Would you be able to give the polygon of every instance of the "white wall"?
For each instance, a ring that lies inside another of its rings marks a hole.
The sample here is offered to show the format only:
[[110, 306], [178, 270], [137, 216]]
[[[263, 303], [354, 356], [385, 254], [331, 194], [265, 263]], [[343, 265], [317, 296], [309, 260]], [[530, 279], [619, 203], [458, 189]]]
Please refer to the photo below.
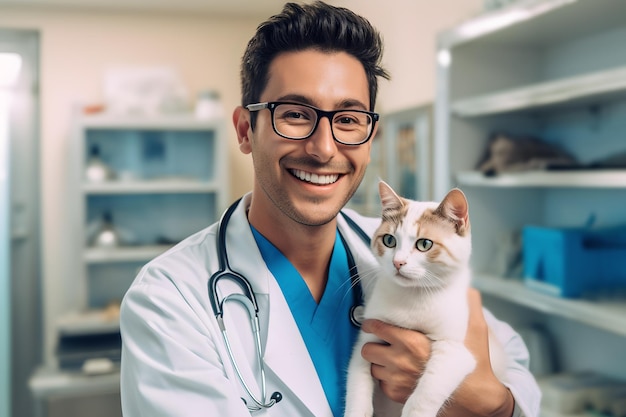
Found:
[[[38, 29], [41, 34], [41, 162], [43, 249], [44, 315], [51, 318], [63, 311], [64, 287], [70, 283], [68, 260], [74, 255], [63, 249], [67, 247], [68, 204], [66, 190], [71, 109], [78, 103], [95, 104], [102, 100], [101, 83], [104, 72], [109, 66], [126, 65], [170, 65], [179, 71], [192, 96], [202, 89], [214, 88], [221, 92], [227, 113], [239, 103], [239, 61], [245, 46], [257, 25], [265, 17], [240, 19], [212, 17], [202, 15], [86, 12], [0, 6], [0, 27]], [[385, 65], [392, 74], [392, 81], [381, 83], [378, 111], [383, 113], [430, 102], [434, 100], [435, 70], [435, 34], [477, 13], [483, 0], [395, 0], [384, 2], [353, 0], [337, 0], [334, 4], [346, 6], [367, 17], [381, 31], [386, 43]], [[229, 126], [230, 156], [232, 199], [252, 188], [251, 160], [238, 152], [234, 134]], [[54, 334], [48, 325], [45, 336], [48, 348], [54, 344]]]
[[391, 74], [391, 82], [381, 82], [377, 112], [386, 113], [433, 102], [435, 95], [435, 71], [436, 39], [437, 34], [458, 24], [480, 13], [484, 0], [389, 0], [385, 1], [337, 0], [333, 4], [345, 6], [368, 18], [381, 33], [385, 43], [384, 64]]

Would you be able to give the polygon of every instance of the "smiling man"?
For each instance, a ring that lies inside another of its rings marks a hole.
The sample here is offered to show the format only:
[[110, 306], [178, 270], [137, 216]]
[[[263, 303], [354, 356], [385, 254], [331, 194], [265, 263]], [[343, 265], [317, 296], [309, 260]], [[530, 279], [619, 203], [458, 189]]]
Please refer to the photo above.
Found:
[[[361, 182], [370, 159], [371, 139], [376, 133], [379, 116], [374, 111], [379, 77], [389, 78], [382, 66], [382, 39], [368, 21], [346, 9], [318, 2], [306, 5], [286, 4], [282, 12], [259, 26], [242, 59], [242, 104], [234, 110], [233, 121], [241, 152], [252, 156], [255, 174], [253, 190], [231, 206], [220, 222], [190, 237], [143, 268], [124, 298], [121, 315], [123, 343], [122, 368], [122, 405], [125, 416], [242, 416], [247, 415], [339, 417], [343, 416], [346, 372], [358, 328], [351, 311], [362, 299], [358, 274], [364, 291], [376, 263], [366, 242], [380, 221], [343, 209]], [[467, 345], [477, 357], [478, 366], [458, 391], [446, 411], [447, 415], [486, 416], [536, 415], [540, 399], [533, 379], [526, 367], [527, 353], [521, 339], [507, 326], [486, 315], [511, 355], [510, 380], [506, 386], [494, 377], [489, 360], [486, 326], [479, 299], [474, 293]], [[384, 394], [393, 401], [403, 402], [412, 391], [430, 353], [430, 342], [423, 334], [372, 321], [364, 323], [362, 327], [388, 343], [371, 343], [363, 351]]]
[[[252, 154], [255, 168], [255, 181], [248, 217], [250, 224], [285, 255], [302, 276], [317, 303], [321, 299], [326, 283], [328, 266], [336, 236], [336, 216], [356, 190], [364, 175], [369, 159], [371, 137], [375, 132], [377, 115], [369, 112], [369, 92], [366, 74], [359, 60], [344, 52], [323, 52], [315, 49], [280, 53], [269, 66], [269, 81], [259, 100], [274, 106], [258, 111], [254, 128], [251, 122], [251, 112], [245, 108], [235, 110], [234, 120], [242, 152]], [[318, 109], [340, 110], [322, 116]]]

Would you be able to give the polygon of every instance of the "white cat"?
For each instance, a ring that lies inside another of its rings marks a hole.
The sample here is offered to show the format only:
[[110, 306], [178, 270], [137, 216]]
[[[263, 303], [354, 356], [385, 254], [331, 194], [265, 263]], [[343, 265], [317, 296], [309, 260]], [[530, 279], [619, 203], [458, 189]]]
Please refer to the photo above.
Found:
[[[379, 188], [382, 205], [382, 222], [373, 237], [371, 247], [381, 266], [365, 304], [364, 318], [375, 318], [402, 327], [421, 331], [432, 340], [431, 355], [415, 389], [402, 408], [402, 417], [435, 417], [466, 376], [473, 371], [477, 361], [464, 345], [469, 313], [467, 296], [471, 278], [470, 266], [471, 240], [467, 200], [460, 189], [452, 189], [440, 203], [411, 201], [400, 197], [385, 183], [380, 181]], [[361, 349], [365, 343], [379, 340], [371, 334], [360, 332], [350, 363], [348, 373], [345, 417], [371, 417], [374, 413], [373, 398], [377, 383], [371, 375], [370, 364], [361, 357]], [[498, 376], [505, 370], [494, 370]]]

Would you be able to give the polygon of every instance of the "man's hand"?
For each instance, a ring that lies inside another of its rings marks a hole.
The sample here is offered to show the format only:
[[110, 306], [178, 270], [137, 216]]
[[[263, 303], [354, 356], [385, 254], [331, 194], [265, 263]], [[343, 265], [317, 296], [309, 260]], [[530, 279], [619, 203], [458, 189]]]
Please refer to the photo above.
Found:
[[[362, 356], [372, 364], [372, 375], [380, 381], [381, 390], [393, 401], [404, 403], [413, 391], [429, 357], [431, 341], [422, 333], [397, 327], [377, 320], [368, 320], [363, 323], [362, 330], [375, 335], [386, 343], [367, 343], [362, 350]], [[513, 414], [514, 400], [509, 390], [497, 379], [492, 370], [489, 357], [488, 328], [483, 315], [481, 297], [478, 291], [471, 289], [468, 295], [470, 314], [465, 344], [478, 361], [473, 374], [469, 374], [453, 395], [452, 400], [445, 409], [443, 415], [448, 416], [480, 416], [509, 417]]]
[[366, 320], [362, 325], [362, 330], [368, 333], [372, 333], [386, 343], [366, 343], [363, 347], [361, 352], [364, 359], [372, 363], [371, 370], [372, 376], [378, 380], [381, 388], [385, 395], [395, 402], [404, 403], [415, 389], [417, 381], [423, 372], [431, 350], [431, 342], [423, 333], [394, 326], [378, 320]]

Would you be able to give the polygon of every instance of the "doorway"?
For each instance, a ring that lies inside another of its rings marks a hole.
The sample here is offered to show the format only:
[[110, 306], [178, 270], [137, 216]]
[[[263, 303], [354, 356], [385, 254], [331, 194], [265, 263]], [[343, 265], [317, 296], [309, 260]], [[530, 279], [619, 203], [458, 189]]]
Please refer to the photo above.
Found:
[[[28, 30], [0, 29], [0, 57], [18, 57], [19, 67], [13, 82], [0, 85], [0, 92], [5, 98], [5, 111], [0, 111], [0, 126], [3, 126], [5, 156], [0, 161], [1, 169], [6, 174], [4, 183], [0, 183], [0, 190], [6, 193], [0, 200], [0, 214], [5, 213], [6, 227], [0, 227], [0, 249], [4, 247], [7, 260], [4, 271], [0, 271], [0, 283], [6, 291], [0, 294], [1, 304], [5, 306], [9, 318], [4, 331], [8, 337], [0, 338], [0, 352], [6, 352], [8, 357], [6, 382], [2, 380], [0, 398], [7, 396], [6, 401], [0, 401], [9, 410], [0, 409], [0, 414], [14, 417], [31, 416], [34, 412], [34, 406], [28, 387], [28, 379], [42, 359], [41, 274], [40, 198], [39, 105], [39, 32]], [[15, 59], [11, 58], [5, 61], [4, 69], [8, 68]]]

